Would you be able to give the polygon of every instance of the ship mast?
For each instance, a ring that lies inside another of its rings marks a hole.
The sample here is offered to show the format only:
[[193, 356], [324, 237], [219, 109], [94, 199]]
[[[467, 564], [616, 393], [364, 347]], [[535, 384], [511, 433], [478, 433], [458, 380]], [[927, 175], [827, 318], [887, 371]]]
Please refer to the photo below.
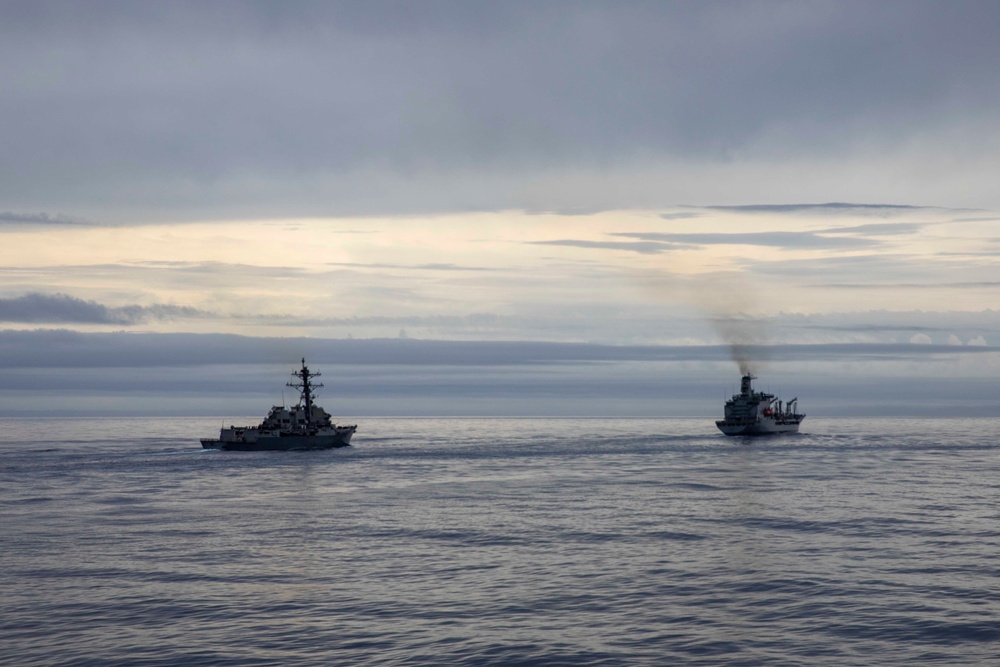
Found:
[[315, 384], [311, 382], [312, 378], [319, 377], [321, 373], [311, 373], [305, 364], [304, 358], [302, 358], [302, 367], [300, 371], [291, 373], [294, 377], [299, 378], [299, 382], [289, 382], [286, 386], [300, 390], [300, 403], [305, 402], [307, 426], [311, 426], [312, 422], [312, 408], [313, 390], [323, 387], [322, 383]]

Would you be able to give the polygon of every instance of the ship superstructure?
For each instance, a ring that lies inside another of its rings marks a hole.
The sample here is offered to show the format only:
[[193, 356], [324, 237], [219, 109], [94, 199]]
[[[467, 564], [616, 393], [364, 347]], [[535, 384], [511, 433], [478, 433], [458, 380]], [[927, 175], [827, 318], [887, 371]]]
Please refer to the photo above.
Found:
[[356, 430], [357, 425], [336, 425], [331, 419], [331, 415], [322, 408], [314, 404], [315, 391], [324, 385], [312, 382], [320, 373], [310, 372], [303, 357], [301, 370], [291, 373], [297, 380], [286, 385], [300, 391], [300, 402], [293, 407], [273, 406], [260, 425], [254, 426], [221, 428], [219, 439], [201, 439], [202, 447], [210, 449], [241, 450], [247, 451], [328, 449], [349, 446], [351, 438]]
[[741, 379], [740, 392], [725, 402], [724, 419], [715, 422], [718, 427], [725, 435], [760, 435], [782, 433], [797, 433], [800, 424], [806, 415], [797, 412], [797, 398], [784, 402], [774, 395], [753, 390], [752, 381], [757, 378], [748, 372]]

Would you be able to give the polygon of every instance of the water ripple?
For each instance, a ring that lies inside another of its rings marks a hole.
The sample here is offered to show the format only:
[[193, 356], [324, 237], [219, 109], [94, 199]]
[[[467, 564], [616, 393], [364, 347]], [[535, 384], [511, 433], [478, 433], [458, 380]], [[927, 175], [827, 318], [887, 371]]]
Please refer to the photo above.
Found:
[[[205, 452], [195, 440], [219, 421], [55, 422], [39, 444], [37, 423], [8, 422], [0, 437], [0, 515], [4, 567], [0, 573], [0, 663], [23, 665], [654, 665], [991, 664], [1000, 635], [999, 513], [995, 505], [1000, 458], [988, 434], [998, 432], [995, 420], [854, 421], [847, 425], [811, 418], [808, 434], [741, 442], [715, 434], [710, 420], [368, 420], [352, 449], [288, 454]], [[135, 440], [128, 433], [158, 434]]]

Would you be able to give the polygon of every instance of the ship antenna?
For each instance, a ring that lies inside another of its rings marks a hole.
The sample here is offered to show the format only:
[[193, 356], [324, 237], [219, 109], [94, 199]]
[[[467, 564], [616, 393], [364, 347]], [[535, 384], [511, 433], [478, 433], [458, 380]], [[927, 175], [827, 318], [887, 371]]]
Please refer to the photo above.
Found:
[[321, 383], [312, 384], [311, 379], [315, 377], [319, 377], [321, 373], [311, 373], [305, 363], [305, 359], [302, 357], [302, 367], [300, 371], [293, 372], [292, 375], [300, 379], [300, 382], [294, 383], [287, 383], [286, 386], [298, 389], [300, 390], [300, 404], [304, 402], [306, 410], [306, 418], [307, 426], [311, 426], [312, 420], [312, 408], [313, 390], [325, 386]]

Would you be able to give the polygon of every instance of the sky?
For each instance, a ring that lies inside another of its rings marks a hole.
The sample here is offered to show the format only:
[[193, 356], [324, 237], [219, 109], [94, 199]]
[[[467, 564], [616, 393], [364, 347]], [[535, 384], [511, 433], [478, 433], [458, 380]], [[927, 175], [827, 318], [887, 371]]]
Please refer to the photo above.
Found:
[[0, 2], [0, 415], [45, 414], [53, 397], [66, 414], [261, 414], [306, 351], [339, 380], [325, 388], [330, 400], [351, 414], [709, 415], [717, 412], [743, 361], [763, 380], [795, 391], [814, 414], [993, 414], [1000, 357], [1000, 88], [997, 2], [388, 2]]

